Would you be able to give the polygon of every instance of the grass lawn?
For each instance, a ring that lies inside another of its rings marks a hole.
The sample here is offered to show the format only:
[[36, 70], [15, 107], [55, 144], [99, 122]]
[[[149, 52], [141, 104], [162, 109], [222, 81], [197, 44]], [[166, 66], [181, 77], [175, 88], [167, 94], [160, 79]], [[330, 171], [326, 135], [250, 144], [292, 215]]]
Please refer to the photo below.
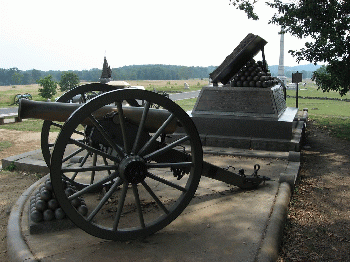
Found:
[[[152, 91], [157, 90], [157, 91], [174, 92], [182, 92], [200, 90], [203, 86], [208, 85], [209, 80], [207, 79], [190, 79], [188, 80], [132, 80], [126, 81], [131, 84], [129, 85], [136, 86], [144, 86], [146, 90]], [[186, 82], [189, 86], [190, 90], [188, 90], [184, 89], [184, 85]]]

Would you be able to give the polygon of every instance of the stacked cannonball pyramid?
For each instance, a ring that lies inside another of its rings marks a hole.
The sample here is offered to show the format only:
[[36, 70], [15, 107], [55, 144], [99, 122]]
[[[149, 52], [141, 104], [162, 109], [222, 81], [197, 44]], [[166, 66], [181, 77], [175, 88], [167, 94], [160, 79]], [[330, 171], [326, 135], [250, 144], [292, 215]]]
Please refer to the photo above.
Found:
[[[39, 188], [31, 198], [30, 201], [30, 219], [34, 222], [50, 221], [55, 219], [57, 220], [61, 220], [65, 218], [65, 214], [61, 207], [56, 199], [52, 190], [52, 185], [50, 179], [48, 178], [43, 185], [42, 184]], [[78, 198], [72, 200], [71, 203], [78, 211], [78, 212], [84, 216], [88, 213], [88, 210], [85, 203], [83, 199], [78, 197]], [[66, 181], [63, 181], [63, 185], [65, 190], [65, 193], [68, 197], [76, 192], [76, 188], [70, 183]]]
[[274, 86], [277, 82], [276, 78], [272, 77], [270, 72], [263, 67], [263, 62], [261, 61], [255, 62], [255, 59], [250, 59], [245, 66], [241, 68], [239, 72], [233, 77], [233, 81], [231, 82], [231, 86], [236, 87], [251, 87], [266, 88]]

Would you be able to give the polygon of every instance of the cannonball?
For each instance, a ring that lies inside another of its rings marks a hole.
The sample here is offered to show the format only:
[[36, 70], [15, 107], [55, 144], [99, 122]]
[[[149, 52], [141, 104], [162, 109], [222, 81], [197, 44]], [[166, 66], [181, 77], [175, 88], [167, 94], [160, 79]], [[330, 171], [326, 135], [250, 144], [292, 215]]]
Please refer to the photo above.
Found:
[[70, 195], [74, 194], [74, 190], [72, 188], [68, 187], [65, 189], [65, 193], [67, 197], [72, 196]]
[[256, 87], [262, 87], [262, 82], [261, 81], [257, 81], [256, 83]]
[[260, 81], [265, 82], [263, 81], [267, 81], [267, 77], [265, 76], [261, 76], [260, 79]]
[[245, 76], [241, 76], [240, 78], [240, 82], [241, 80], [242, 82], [246, 80], [247, 77]]
[[42, 221], [43, 219], [43, 215], [40, 211], [36, 210], [32, 211], [30, 214], [30, 218], [32, 221], [37, 223]]
[[61, 209], [63, 208], [57, 208], [54, 213], [56, 219], [59, 220], [63, 220], [61, 219], [65, 218], [65, 214], [63, 210]]
[[258, 76], [254, 76], [253, 79], [253, 81], [259, 81], [260, 79], [260, 77]]
[[59, 207], [59, 203], [58, 202], [56, 199], [50, 199], [48, 202], [48, 208], [52, 210], [54, 210], [58, 208]]
[[251, 75], [251, 74], [254, 70], [255, 68], [252, 66], [250, 66], [247, 71], [249, 72], [249, 75]]
[[266, 81], [262, 83], [262, 86], [265, 88], [269, 87], [269, 85], [268, 81]]
[[242, 85], [242, 81], [237, 81], [237, 87], [241, 87]]
[[51, 191], [50, 191], [46, 189], [45, 189], [41, 191], [41, 199], [47, 201], [48, 201], [52, 198], [52, 194]]
[[252, 76], [248, 76], [246, 80], [250, 82], [251, 80], [252, 82], [253, 78]]
[[88, 208], [84, 205], [80, 205], [77, 209], [79, 213], [83, 216], [86, 216], [88, 212]]
[[76, 208], [81, 205], [81, 200], [78, 198], [74, 198], [76, 199], [71, 200], [71, 204]]
[[254, 81], [250, 81], [249, 84], [250, 87], [255, 87], [256, 86], [256, 82]]
[[249, 85], [249, 81], [244, 81], [243, 83], [243, 87], [248, 87]]
[[248, 76], [250, 76], [251, 72], [250, 71], [247, 71], [243, 74], [247, 77]]
[[51, 209], [48, 209], [43, 212], [43, 217], [44, 221], [50, 221], [54, 219], [55, 218], [55, 214], [54, 213]]
[[29, 205], [31, 206], [28, 208], [32, 209], [34, 209], [32, 208], [36, 209], [36, 203], [35, 202]]
[[45, 182], [45, 188], [50, 191], [52, 191], [52, 184], [50, 180], [49, 180]]
[[36, 205], [36, 208], [37, 210], [42, 212], [47, 209], [47, 202], [43, 200], [41, 200], [41, 199], [37, 201], [35, 207]]

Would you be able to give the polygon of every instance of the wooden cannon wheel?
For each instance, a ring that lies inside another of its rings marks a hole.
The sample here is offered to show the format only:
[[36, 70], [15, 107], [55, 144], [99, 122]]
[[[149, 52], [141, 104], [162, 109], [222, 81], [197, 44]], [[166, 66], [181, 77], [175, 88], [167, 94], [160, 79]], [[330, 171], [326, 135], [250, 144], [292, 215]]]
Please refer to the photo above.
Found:
[[[113, 90], [122, 89], [122, 87], [98, 83], [92, 83], [88, 84], [82, 85], [68, 91], [58, 98], [56, 102], [68, 103], [77, 102], [81, 103], [85, 103], [94, 97], [102, 93], [108, 92]], [[44, 159], [48, 167], [50, 167], [51, 157], [51, 152], [53, 148], [54, 144], [49, 142], [50, 131], [51, 132], [53, 128], [57, 128], [61, 129], [64, 124], [60, 122], [44, 120], [41, 135], [41, 148]], [[83, 157], [83, 161], [86, 161], [90, 158], [94, 159], [97, 156], [93, 153], [88, 153]], [[139, 106], [136, 100], [128, 100], [129, 103], [134, 106]], [[82, 184], [72, 180], [71, 182], [78, 186], [86, 186], [86, 184]], [[65, 161], [71, 160], [74, 156], [73, 154], [65, 159]]]
[[[203, 157], [202, 148], [199, 136], [193, 121], [177, 104], [161, 95], [147, 91], [134, 89], [113, 91], [100, 95], [77, 109], [65, 123], [56, 141], [51, 160], [50, 172], [51, 180], [55, 195], [66, 215], [79, 227], [91, 235], [104, 239], [115, 240], [125, 240], [145, 237], [156, 232], [171, 223], [185, 208], [193, 197], [198, 185], [202, 171]], [[73, 146], [85, 152], [96, 154], [97, 159], [95, 164], [87, 161], [82, 165], [65, 166], [64, 162], [68, 149]], [[116, 116], [118, 120], [118, 126], [121, 131], [119, 139], [114, 136], [113, 125], [105, 125], [107, 120], [94, 117], [97, 109], [115, 103], [119, 110]], [[150, 105], [157, 105], [163, 110], [169, 112], [169, 116], [156, 130], [151, 133], [146, 130], [145, 124], [150, 113]], [[141, 100], [145, 102], [142, 111], [142, 117], [138, 125], [130, 124], [123, 114], [127, 108], [124, 102], [128, 100]], [[66, 189], [66, 182], [61, 182], [74, 173], [83, 180], [85, 174], [94, 171], [94, 178], [89, 185], [83, 188], [76, 188], [73, 193]], [[163, 134], [168, 125], [175, 119], [186, 135], [179, 139], [167, 142]], [[104, 146], [99, 148], [90, 144], [87, 139], [76, 138], [88, 129], [91, 138], [94, 134], [99, 134], [98, 138]], [[85, 131], [77, 131], [85, 119], [89, 119], [92, 128], [85, 127]], [[87, 214], [78, 207], [77, 201], [88, 209]], [[185, 144], [190, 153], [185, 153], [181, 146]], [[105, 150], [106, 145], [114, 150]], [[96, 187], [101, 189], [96, 194]]]

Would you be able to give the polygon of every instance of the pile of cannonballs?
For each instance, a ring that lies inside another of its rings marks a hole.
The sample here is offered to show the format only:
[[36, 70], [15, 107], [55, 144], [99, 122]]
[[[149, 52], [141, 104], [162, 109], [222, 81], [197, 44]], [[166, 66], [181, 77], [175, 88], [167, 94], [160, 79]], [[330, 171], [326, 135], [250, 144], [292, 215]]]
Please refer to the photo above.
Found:
[[[50, 179], [48, 178], [43, 185], [41, 185], [35, 193], [30, 199], [30, 219], [34, 222], [38, 223], [44, 221], [61, 220], [65, 218], [66, 216], [55, 197], [52, 189], [52, 185]], [[79, 197], [72, 200], [71, 203], [78, 211], [81, 215], [85, 216], [88, 212], [88, 209], [85, 203], [84, 199]], [[66, 181], [62, 181], [65, 191], [65, 193], [68, 197], [76, 192], [75, 186], [70, 183]]]
[[262, 61], [255, 62], [252, 58], [246, 65], [242, 67], [238, 73], [233, 77], [231, 84], [232, 87], [249, 87], [266, 88], [271, 87], [277, 84], [277, 79], [271, 76], [271, 74], [263, 65]]

